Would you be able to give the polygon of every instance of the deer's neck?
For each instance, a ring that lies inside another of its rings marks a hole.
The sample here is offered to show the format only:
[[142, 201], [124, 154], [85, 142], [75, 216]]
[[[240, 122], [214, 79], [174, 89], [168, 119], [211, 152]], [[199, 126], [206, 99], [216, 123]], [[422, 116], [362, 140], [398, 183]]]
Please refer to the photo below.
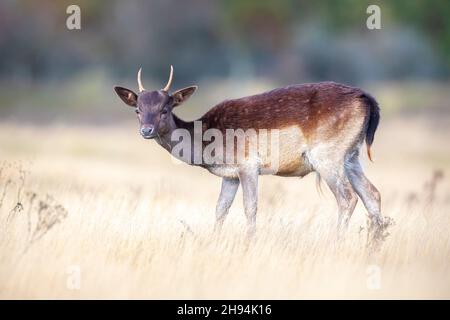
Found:
[[[181, 134], [187, 133], [190, 138], [190, 141], [182, 141], [185, 143], [190, 143], [193, 147], [193, 141], [195, 136], [194, 131], [194, 121], [185, 121], [173, 114], [173, 124], [170, 129], [166, 134], [158, 136], [156, 140], [161, 146], [173, 155], [176, 156], [176, 154], [172, 153], [174, 147], [180, 143], [180, 140], [177, 141], [178, 135], [173, 135], [175, 130], [180, 130]], [[191, 155], [187, 158], [194, 159], [194, 148], [192, 147], [191, 148], [187, 148], [184, 150], [190, 150]], [[192, 160], [190, 164], [194, 164]], [[185, 159], [180, 159], [182, 160], [186, 162]], [[174, 139], [174, 141], [171, 140]]]

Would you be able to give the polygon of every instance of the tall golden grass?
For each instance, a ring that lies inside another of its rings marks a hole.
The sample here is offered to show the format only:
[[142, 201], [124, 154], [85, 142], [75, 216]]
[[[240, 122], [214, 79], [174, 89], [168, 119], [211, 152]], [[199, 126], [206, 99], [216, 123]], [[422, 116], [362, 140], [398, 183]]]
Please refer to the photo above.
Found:
[[328, 189], [323, 196], [317, 194], [313, 175], [302, 178], [265, 177], [261, 178], [257, 238], [248, 246], [245, 240], [245, 221], [240, 190], [220, 236], [213, 236], [214, 210], [221, 180], [201, 169], [173, 163], [169, 155], [153, 142], [139, 138], [136, 127], [126, 124], [103, 128], [58, 126], [42, 127], [3, 122], [0, 129], [0, 298], [265, 298], [450, 298], [450, 198], [448, 178], [450, 158], [448, 125], [439, 129], [418, 117], [383, 121], [377, 133], [374, 146], [375, 164], [365, 163], [366, 174], [382, 192], [383, 213], [396, 221], [379, 252], [371, 254], [366, 249], [366, 212], [359, 202], [347, 235], [341, 242], [336, 240], [336, 207], [334, 199]]

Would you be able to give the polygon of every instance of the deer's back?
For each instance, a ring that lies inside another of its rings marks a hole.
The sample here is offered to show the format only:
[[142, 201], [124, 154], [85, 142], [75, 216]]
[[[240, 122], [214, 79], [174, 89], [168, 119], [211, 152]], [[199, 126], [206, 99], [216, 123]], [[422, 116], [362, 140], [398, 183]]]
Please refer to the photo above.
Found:
[[296, 85], [276, 89], [259, 94], [241, 98], [223, 101], [206, 113], [201, 119], [205, 124], [207, 128], [229, 129], [280, 129], [294, 125], [300, 126], [305, 133], [316, 129], [319, 123], [349, 112], [355, 104], [364, 93], [361, 89], [331, 82]]

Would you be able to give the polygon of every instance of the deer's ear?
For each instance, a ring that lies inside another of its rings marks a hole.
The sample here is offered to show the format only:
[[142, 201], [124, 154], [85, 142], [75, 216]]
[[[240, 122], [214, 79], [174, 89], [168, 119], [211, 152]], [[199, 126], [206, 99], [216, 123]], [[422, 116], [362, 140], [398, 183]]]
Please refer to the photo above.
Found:
[[116, 86], [115, 85], [114, 89], [117, 94], [121, 99], [124, 103], [130, 106], [135, 107], [137, 106], [137, 94], [133, 92], [134, 91], [122, 87]]
[[176, 91], [172, 93], [172, 96], [174, 100], [174, 104], [173, 105], [174, 107], [179, 105], [186, 101], [188, 99], [189, 99], [192, 94], [196, 91], [198, 87], [196, 86], [190, 86]]

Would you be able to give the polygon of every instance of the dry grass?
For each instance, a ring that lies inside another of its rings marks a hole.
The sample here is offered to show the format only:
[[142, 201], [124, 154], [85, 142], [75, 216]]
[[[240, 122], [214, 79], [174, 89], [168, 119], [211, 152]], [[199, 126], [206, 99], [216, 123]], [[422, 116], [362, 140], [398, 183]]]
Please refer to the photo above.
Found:
[[[419, 119], [383, 121], [375, 142], [375, 164], [366, 164], [367, 174], [382, 193], [384, 213], [395, 219], [396, 223], [380, 252], [369, 256], [365, 246], [366, 230], [365, 211], [359, 203], [352, 219], [348, 235], [342, 243], [335, 240], [336, 208], [334, 199], [327, 190], [322, 198], [315, 190], [313, 175], [304, 179], [268, 177], [261, 178], [257, 239], [247, 248], [244, 236], [245, 223], [240, 192], [225, 225], [223, 234], [217, 238], [211, 236], [214, 219], [214, 208], [221, 180], [200, 169], [172, 163], [169, 156], [154, 143], [140, 139], [135, 126], [121, 125], [122, 129], [112, 128], [51, 127], [45, 128], [4, 124], [0, 127], [0, 152], [2, 159], [0, 177], [0, 298], [396, 298], [450, 298], [450, 198], [448, 178], [450, 165], [450, 153], [448, 149], [449, 126], [438, 129]], [[79, 272], [80, 288], [73, 287]]]

